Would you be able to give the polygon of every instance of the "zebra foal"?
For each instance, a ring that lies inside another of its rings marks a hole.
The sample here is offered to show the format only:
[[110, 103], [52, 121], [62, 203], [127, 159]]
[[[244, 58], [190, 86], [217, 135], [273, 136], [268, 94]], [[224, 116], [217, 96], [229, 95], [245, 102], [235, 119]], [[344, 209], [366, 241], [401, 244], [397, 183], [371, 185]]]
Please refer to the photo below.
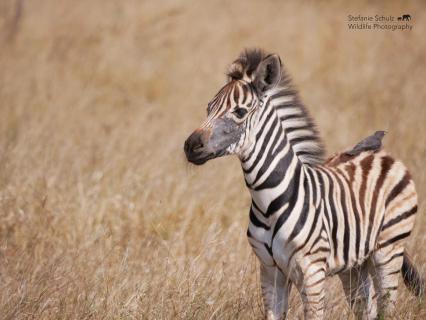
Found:
[[[184, 148], [188, 161], [200, 165], [211, 159], [228, 154], [235, 154], [239, 157], [247, 186], [252, 198], [249, 214], [248, 240], [260, 261], [261, 283], [266, 319], [283, 319], [288, 312], [288, 298], [293, 284], [297, 289], [303, 301], [305, 319], [322, 319], [324, 312], [324, 284], [326, 276], [339, 274], [348, 302], [358, 318], [372, 319], [392, 311], [395, 306], [398, 278], [401, 272], [408, 287], [417, 295], [423, 295], [423, 283], [418, 273], [405, 252], [404, 244], [412, 229], [417, 208], [417, 196], [412, 178], [403, 164], [377, 148], [380, 144], [373, 137], [356, 149], [335, 156], [327, 161], [323, 159], [324, 149], [314, 124], [282, 66], [280, 57], [252, 48], [243, 52], [231, 66], [226, 84], [208, 104], [206, 121], [186, 139]], [[368, 149], [369, 141], [376, 141]]]

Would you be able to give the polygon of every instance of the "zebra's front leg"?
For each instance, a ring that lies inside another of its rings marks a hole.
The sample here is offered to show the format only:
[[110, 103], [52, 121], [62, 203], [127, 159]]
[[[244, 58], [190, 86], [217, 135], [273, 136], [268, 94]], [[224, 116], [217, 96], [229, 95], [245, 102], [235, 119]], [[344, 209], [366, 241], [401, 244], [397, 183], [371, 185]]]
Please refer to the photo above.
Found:
[[288, 301], [291, 288], [291, 283], [283, 273], [275, 266], [266, 266], [261, 264], [260, 272], [261, 280], [261, 285], [262, 291], [265, 310], [265, 319], [272, 320], [284, 319], [288, 310]]

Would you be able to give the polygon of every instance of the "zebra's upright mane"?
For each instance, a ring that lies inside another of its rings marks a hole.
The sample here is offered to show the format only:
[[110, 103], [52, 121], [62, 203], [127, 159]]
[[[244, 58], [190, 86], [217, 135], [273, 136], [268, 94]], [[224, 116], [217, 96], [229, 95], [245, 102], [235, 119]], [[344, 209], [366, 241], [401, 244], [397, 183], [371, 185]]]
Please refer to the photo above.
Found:
[[[315, 125], [306, 108], [302, 103], [299, 97], [298, 92], [293, 85], [290, 76], [282, 66], [281, 75], [281, 79], [278, 85], [270, 90], [266, 93], [270, 98], [271, 103], [276, 109], [291, 146], [294, 152], [303, 163], [313, 165], [323, 163], [324, 159], [325, 150]], [[246, 49], [231, 66], [230, 70], [227, 75], [230, 79], [239, 80], [254, 81], [255, 72], [261, 61], [271, 55], [259, 49]]]

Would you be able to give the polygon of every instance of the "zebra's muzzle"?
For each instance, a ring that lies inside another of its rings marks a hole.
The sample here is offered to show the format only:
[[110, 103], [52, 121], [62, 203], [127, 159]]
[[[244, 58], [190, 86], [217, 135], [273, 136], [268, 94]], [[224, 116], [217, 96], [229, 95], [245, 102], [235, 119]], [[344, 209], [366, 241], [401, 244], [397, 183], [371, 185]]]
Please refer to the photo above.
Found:
[[184, 147], [185, 154], [188, 161], [194, 164], [198, 165], [202, 165], [207, 161], [211, 159], [216, 157], [215, 153], [211, 151], [206, 150], [206, 139], [205, 134], [201, 131], [196, 130], [195, 132], [191, 134], [185, 142]]
[[207, 161], [214, 158], [220, 157], [229, 153], [227, 148], [238, 141], [245, 127], [240, 126], [230, 119], [225, 119], [217, 118], [212, 121], [210, 128], [200, 128], [194, 131], [185, 142], [184, 149], [188, 161], [197, 165], [203, 164]]

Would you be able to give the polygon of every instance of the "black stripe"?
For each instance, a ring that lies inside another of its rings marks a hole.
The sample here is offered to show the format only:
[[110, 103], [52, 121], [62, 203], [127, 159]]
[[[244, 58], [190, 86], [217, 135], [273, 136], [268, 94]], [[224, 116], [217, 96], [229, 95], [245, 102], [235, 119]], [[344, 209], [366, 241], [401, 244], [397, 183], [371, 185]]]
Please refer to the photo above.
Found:
[[272, 244], [270, 248], [265, 242], [264, 245], [271, 257], [273, 257], [272, 246]]
[[384, 290], [393, 291], [397, 290], [397, 286], [393, 286], [391, 287], [386, 287], [382, 289]]
[[304, 176], [303, 187], [304, 193], [305, 191], [303, 202], [303, 206], [300, 213], [299, 217], [287, 241], [290, 242], [299, 234], [305, 225], [309, 211], [309, 205], [311, 197], [309, 188], [308, 187], [308, 180], [306, 176]]
[[262, 213], [263, 214], [262, 210], [260, 210], [260, 209], [254, 200], [253, 198], [252, 201], [252, 207], [254, 207], [257, 211]]
[[[279, 185], [283, 180], [288, 173], [287, 171], [291, 162], [293, 161], [294, 155], [293, 153], [290, 149], [285, 155], [277, 164], [276, 168], [280, 168], [279, 169], [273, 170], [266, 180], [253, 190], [260, 191], [258, 190], [273, 188]], [[281, 170], [281, 168], [283, 168], [286, 170]]]
[[410, 231], [403, 233], [390, 239], [383, 243], [379, 244], [379, 248], [377, 249], [381, 249], [398, 241], [408, 237], [411, 233], [411, 231]]
[[[314, 151], [310, 150], [300, 150], [302, 151], [298, 151], [297, 154], [298, 155], [303, 156], [301, 155], [318, 156], [322, 156], [324, 152], [323, 150], [318, 150]], [[317, 141], [319, 140], [315, 137], [310, 137], [312, 138], [308, 140], [311, 141], [319, 142]]]
[[[265, 138], [262, 142], [262, 143], [261, 147], [256, 156], [256, 158], [251, 166], [247, 169], [242, 168], [244, 169], [242, 170], [247, 174], [249, 174], [255, 167], [258, 163], [262, 157], [270, 137], [274, 129], [279, 123], [277, 118], [275, 117], [272, 121], [272, 123], [268, 131], [265, 136]], [[257, 133], [256, 139], [257, 143], [259, 141], [260, 137], [265, 129], [267, 124], [269, 123], [271, 118], [271, 114], [269, 114], [266, 119], [261, 128], [261, 131]], [[250, 158], [256, 149], [256, 147], [254, 147], [251, 154], [249, 155], [249, 159]]]
[[[295, 253], [299, 251], [305, 247], [310, 240], [317, 225], [318, 218], [320, 215], [321, 210], [322, 206], [322, 202], [321, 202], [319, 207], [316, 209], [314, 214], [315, 214], [314, 220], [309, 231], [308, 235], [305, 240], [300, 246], [295, 249], [289, 257], [288, 261], [290, 262]], [[315, 245], [317, 241], [315, 241], [314, 244]]]
[[315, 179], [312, 171], [313, 171], [310, 167], [306, 167], [305, 173], [306, 171], [309, 177], [310, 184], [312, 188], [312, 201], [315, 207], [317, 200], [317, 194], [318, 192], [316, 182], [315, 184], [316, 180]]
[[305, 135], [291, 139], [291, 143], [292, 145], [296, 145], [296, 144], [305, 142], [309, 140], [314, 140], [318, 139], [313, 134], [311, 135]]
[[252, 238], [252, 235], [248, 227], [247, 230], [247, 234], [246, 232], [247, 236], [247, 237]]
[[[273, 113], [268, 110], [271, 108], [267, 108], [266, 109], [266, 105], [270, 102], [268, 101], [265, 106], [265, 108], [262, 109], [262, 113], [260, 116], [261, 119], [260, 122], [263, 121], [263, 122], [262, 126], [260, 130], [257, 134], [256, 136], [256, 140], [257, 142], [264, 129], [271, 117]], [[243, 162], [246, 162], [250, 160], [254, 153], [256, 149], [256, 144], [254, 144], [252, 148], [252, 149], [247, 157], [243, 159]], [[263, 115], [266, 114], [266, 119], [263, 119]], [[243, 171], [246, 172], [244, 168], [243, 167]]]
[[359, 216], [360, 214], [357, 207], [355, 197], [351, 183], [342, 172], [338, 169], [337, 168], [338, 171], [345, 180], [347, 184], [349, 187], [350, 196], [351, 200], [351, 205], [355, 218], [355, 225], [356, 229], [355, 234], [356, 256], [356, 260], [358, 260], [359, 256], [360, 248], [360, 239], [361, 233], [360, 228], [361, 230], [360, 223], [360, 218]]
[[[325, 263], [326, 262], [326, 258], [324, 257], [320, 257], [316, 259], [311, 261], [310, 262], [308, 266], [312, 265], [316, 265], [317, 263], [321, 262]], [[324, 272], [326, 271], [322, 268], [319, 269], [315, 272], [311, 274], [308, 274], [310, 275], [306, 278], [310, 278], [312, 277], [316, 274], [320, 272]]]
[[320, 252], [329, 252], [329, 248], [321, 246], [319, 247], [318, 247], [313, 251], [311, 251], [307, 254], [310, 255], [314, 255]]
[[[278, 130], [276, 135], [273, 141], [270, 146], [265, 159], [258, 171], [256, 176], [252, 184], [256, 184], [256, 183], [268, 169], [269, 169], [272, 162], [276, 157], [276, 154], [281, 151], [285, 146], [287, 142], [285, 137], [284, 139], [283, 139], [279, 142], [280, 138], [281, 138], [282, 130], [281, 126], [278, 126]], [[273, 149], [278, 142], [280, 144], [277, 148], [276, 153], [272, 154]], [[266, 136], [264, 143], [266, 149], [266, 145], [269, 141], [269, 137], [268, 136], [268, 141], [266, 141]], [[277, 166], [279, 166], [279, 162], [278, 161]], [[272, 170], [275, 171], [277, 170]]]
[[[310, 285], [306, 285], [303, 287], [308, 288], [318, 285], [320, 283], [325, 281], [325, 278], [321, 278], [319, 279], [313, 283], [308, 284]], [[317, 273], [316, 271], [315, 275]]]
[[286, 221], [293, 209], [297, 201], [299, 189], [299, 184], [301, 172], [301, 166], [298, 162], [295, 173], [287, 189], [283, 194], [273, 201], [271, 203], [268, 208], [267, 216], [271, 215], [274, 212], [280, 208], [284, 203], [288, 202], [288, 206], [285, 211], [281, 214], [276, 223], [274, 229], [272, 237], [271, 245], [272, 247], [272, 242], [275, 236], [278, 231]]
[[280, 91], [280, 94], [282, 94], [282, 96], [290, 96], [294, 97], [293, 105], [297, 105], [297, 99], [296, 101], [297, 94], [297, 90], [289, 88], [285, 88]]
[[399, 252], [401, 253], [397, 253], [393, 255], [387, 260], [384, 262], [379, 263], [375, 264], [375, 267], [378, 267], [383, 266], [389, 263], [394, 259], [398, 257], [402, 257], [404, 253], [405, 252]]
[[411, 180], [410, 174], [407, 171], [404, 176], [400, 182], [393, 188], [388, 197], [386, 200], [385, 207], [387, 207], [390, 202], [403, 191], [408, 184]]
[[[293, 96], [289, 95], [288, 92], [287, 92], [283, 90], [284, 91], [281, 91], [271, 96], [271, 100], [273, 100], [283, 97], [292, 97], [293, 99]], [[292, 98], [291, 105], [294, 105], [294, 102]], [[288, 103], [290, 102], [286, 102], [284, 103]], [[279, 106], [281, 106], [280, 104]]]
[[[301, 112], [300, 107], [297, 105], [296, 105], [294, 100], [290, 100], [282, 103], [278, 105], [275, 105], [275, 108], [278, 110], [283, 110], [289, 107], [291, 107], [299, 112], [299, 115]], [[287, 95], [283, 95], [279, 97], [283, 97]]]
[[308, 125], [305, 125], [301, 126], [291, 127], [285, 128], [285, 130], [287, 134], [291, 133], [295, 131], [302, 130], [311, 130], [312, 128], [312, 126]]
[[242, 92], [243, 96], [242, 103], [243, 104], [245, 103], [248, 97], [248, 87], [246, 85], [242, 85], [241, 88], [242, 88]]
[[[329, 174], [326, 170], [322, 170], [326, 175], [328, 178], [329, 182], [329, 186], [330, 188], [328, 194], [328, 202], [327, 202], [330, 206], [330, 212], [332, 220], [333, 225], [332, 228], [332, 232], [331, 237], [332, 237], [331, 241], [333, 242], [334, 256], [337, 257], [337, 224], [338, 220], [337, 219], [336, 210], [333, 197], [334, 189], [334, 182]], [[327, 208], [326, 211], [328, 211]]]
[[403, 220], [407, 219], [408, 218], [417, 212], [417, 205], [416, 205], [410, 210], [405, 212], [397, 217], [394, 218], [390, 220], [382, 227], [382, 231], [398, 223]]
[[351, 231], [350, 230], [349, 224], [348, 211], [346, 203], [346, 191], [340, 177], [337, 173], [333, 172], [332, 173], [334, 174], [339, 186], [340, 192], [340, 200], [342, 208], [344, 221], [344, 228], [343, 233], [344, 237], [343, 250], [343, 258], [346, 266], [349, 262], [350, 238]]
[[252, 224], [253, 223], [256, 227], [261, 228], [266, 230], [270, 230], [270, 227], [259, 220], [255, 214], [252, 208], [250, 208], [250, 213], [249, 217]]
[[396, 270], [387, 274], [387, 275], [391, 275], [398, 274], [402, 271], [398, 269], [399, 270]]
[[293, 114], [281, 117], [280, 118], [281, 121], [285, 121], [293, 119], [305, 119], [304, 115], [300, 113], [296, 114]]
[[324, 199], [325, 198], [325, 194], [324, 181], [322, 176], [320, 172], [312, 170], [312, 173], [316, 173], [315, 174], [318, 180], [318, 184], [320, 188], [320, 196], [319, 194], [320, 199]]

